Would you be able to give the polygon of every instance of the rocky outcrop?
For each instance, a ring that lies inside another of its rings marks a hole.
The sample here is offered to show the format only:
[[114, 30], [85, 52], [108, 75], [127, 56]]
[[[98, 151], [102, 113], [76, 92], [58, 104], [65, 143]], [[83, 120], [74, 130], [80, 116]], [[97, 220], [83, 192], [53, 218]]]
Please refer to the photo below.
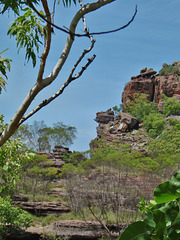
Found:
[[[115, 142], [127, 143], [131, 145], [132, 149], [140, 152], [145, 155], [147, 155], [147, 150], [146, 150], [149, 138], [142, 128], [142, 124], [138, 120], [138, 119], [132, 116], [128, 113], [119, 113], [116, 117], [111, 109], [109, 109], [106, 111], [97, 113], [95, 120], [99, 124], [97, 128], [97, 137], [95, 140], [101, 139], [105, 139], [105, 142], [115, 144]], [[164, 75], [156, 74], [157, 72], [151, 68], [149, 69], [145, 68], [141, 70], [139, 75], [133, 76], [129, 82], [126, 85], [122, 94], [122, 101], [123, 105], [127, 106], [127, 103], [135, 99], [135, 94], [146, 94], [149, 101], [153, 102], [158, 104], [159, 111], [162, 112], [163, 110], [164, 101], [162, 99], [163, 94], [169, 98], [174, 97], [176, 101], [180, 102], [180, 77], [177, 73]], [[90, 144], [91, 149], [96, 149], [96, 141], [92, 140]], [[173, 62], [172, 66], [180, 69], [180, 61], [176, 62]], [[163, 64], [163, 68], [169, 67], [167, 64]]]
[[98, 112], [96, 115], [95, 121], [99, 123], [103, 123], [106, 124], [110, 122], [110, 121], [114, 121], [114, 112], [110, 109], [108, 109], [108, 110], [104, 112], [102, 111], [103, 112]]
[[154, 78], [149, 77], [151, 78], [138, 77], [136, 78], [134, 77], [131, 81], [127, 83], [122, 94], [122, 103], [126, 106], [128, 102], [133, 100], [136, 93], [142, 94], [143, 93], [147, 94], [147, 97], [149, 101], [153, 101], [154, 93]]
[[158, 72], [154, 71], [151, 67], [150, 69], [145, 68], [143, 69], [142, 69], [140, 74], [136, 76], [131, 77], [131, 81], [127, 83], [122, 94], [122, 101], [125, 106], [126, 106], [128, 102], [133, 100], [136, 93], [143, 93], [147, 94], [148, 98], [149, 101], [153, 101], [154, 91], [154, 77], [152, 76]]
[[59, 202], [37, 202], [25, 201], [27, 202], [19, 201], [14, 201], [11, 203], [15, 206], [17, 206], [24, 210], [25, 210], [32, 214], [39, 216], [46, 216], [50, 214], [53, 215], [57, 215], [57, 216], [62, 213], [66, 213], [71, 211], [69, 207], [64, 204], [63, 204]]
[[[97, 147], [96, 142], [96, 140], [103, 139], [108, 143], [118, 144], [119, 143], [127, 143], [131, 145], [132, 149], [140, 152], [145, 155], [147, 154], [146, 147], [148, 143], [148, 136], [141, 127], [140, 129], [141, 124], [138, 119], [132, 116], [128, 113], [120, 113], [116, 116], [115, 117], [114, 112], [112, 116], [112, 112], [109, 108], [106, 112], [97, 113], [96, 120], [99, 124], [97, 128], [97, 137], [93, 140], [92, 140], [90, 144], [90, 148], [93, 150]], [[110, 119], [107, 121], [103, 122], [100, 116], [106, 116], [106, 119]], [[128, 133], [131, 132], [131, 134]]]
[[[89, 221], [69, 220], [66, 220], [62, 221], [58, 221], [54, 222], [49, 225], [43, 227], [41, 226], [32, 227], [28, 228], [26, 232], [18, 233], [9, 235], [6, 239], [9, 240], [19, 240], [23, 239], [32, 240], [41, 240], [40, 236], [43, 235], [60, 237], [71, 240], [97, 240], [103, 236], [104, 236], [104, 232], [106, 231], [102, 225], [98, 222]], [[117, 224], [112, 224], [107, 226], [112, 237], [112, 238], [116, 239], [119, 235], [119, 231], [120, 232], [125, 228], [126, 224], [122, 224], [116, 225]]]
[[[177, 100], [176, 101], [180, 102], [180, 83], [179, 79], [180, 77], [176, 74], [167, 75], [161, 76], [159, 74], [155, 75], [157, 73], [153, 69], [149, 69], [145, 68], [146, 69], [142, 69], [140, 74], [136, 76], [133, 76], [130, 81], [126, 85], [122, 94], [122, 103], [126, 106], [128, 102], [133, 100], [136, 93], [140, 93], [139, 94], [143, 93], [147, 95], [148, 100], [158, 104], [159, 106], [160, 111], [162, 111], [162, 95], [164, 94], [168, 97], [173, 97]], [[180, 68], [180, 61], [172, 63], [177, 67]], [[167, 64], [163, 64], [163, 67], [166, 67]]]
[[143, 68], [140, 72], [140, 74], [136, 76], [131, 77], [132, 80], [135, 79], [143, 77], [144, 78], [149, 78], [156, 74], [157, 72], [152, 69], [153, 68], [147, 69], [148, 68]]
[[117, 119], [118, 119], [120, 120], [120, 124], [117, 130], [122, 132], [131, 131], [133, 129], [137, 129], [139, 125], [139, 120], [136, 118], [132, 116], [128, 113], [126, 113], [122, 112], [118, 114]]
[[48, 156], [47, 157], [48, 159], [52, 161], [52, 163], [51, 167], [61, 168], [67, 160], [67, 156], [70, 156], [72, 153], [69, 149], [68, 147], [64, 147], [60, 145], [56, 145], [58, 146], [55, 146], [52, 153], [48, 152], [37, 152], [37, 154], [42, 155]]
[[[28, 228], [27, 232], [34, 234], [42, 234], [46, 235], [50, 234], [57, 237], [65, 237], [72, 240], [87, 240], [85, 239], [91, 240], [95, 240], [100, 238], [105, 234], [103, 234], [105, 230], [99, 222], [86, 221], [72, 220], [65, 220], [63, 221], [57, 221], [47, 226], [43, 227], [32, 227]], [[125, 225], [125, 224], [118, 225], [112, 224], [108, 226], [108, 227], [111, 233], [112, 237], [116, 238], [119, 236], [119, 232], [120, 232], [124, 229]]]
[[155, 77], [154, 86], [154, 93], [153, 102], [160, 104], [161, 102], [162, 96], [163, 94], [170, 98], [173, 97], [177, 100], [176, 101], [180, 102], [180, 84], [179, 77], [175, 75], [172, 75], [168, 76], [157, 76]]

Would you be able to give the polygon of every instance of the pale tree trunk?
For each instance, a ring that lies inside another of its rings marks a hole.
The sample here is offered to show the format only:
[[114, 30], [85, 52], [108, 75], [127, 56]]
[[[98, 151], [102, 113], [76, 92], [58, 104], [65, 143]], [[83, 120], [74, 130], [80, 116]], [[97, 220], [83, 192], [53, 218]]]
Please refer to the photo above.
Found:
[[[33, 100], [40, 91], [44, 88], [51, 84], [57, 77], [68, 56], [72, 46], [74, 39], [75, 30], [78, 23], [81, 18], [88, 13], [96, 10], [116, 0], [99, 0], [99, 1], [92, 3], [84, 5], [75, 15], [70, 25], [69, 30], [70, 33], [67, 38], [64, 48], [60, 57], [50, 75], [43, 79], [43, 75], [45, 63], [46, 59], [44, 59], [44, 65], [42, 68], [42, 62], [43, 60], [41, 56], [41, 63], [36, 83], [29, 92], [11, 120], [8, 124], [7, 127], [2, 133], [0, 137], [0, 146], [2, 146], [12, 135], [18, 128], [22, 121], [23, 117]], [[42, 4], [44, 2], [46, 2], [42, 0]], [[51, 40], [50, 38], [49, 42], [49, 44]], [[49, 45], [49, 50], [50, 48], [50, 43]]]

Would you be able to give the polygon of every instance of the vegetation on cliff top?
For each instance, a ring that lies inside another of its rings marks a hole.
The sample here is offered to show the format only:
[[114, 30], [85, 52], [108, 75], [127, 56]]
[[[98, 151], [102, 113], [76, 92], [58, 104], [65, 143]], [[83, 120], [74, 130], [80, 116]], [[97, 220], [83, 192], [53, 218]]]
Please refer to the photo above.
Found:
[[170, 64], [171, 65], [167, 65], [162, 68], [159, 72], [160, 75], [165, 75], [166, 76], [167, 75], [168, 76], [172, 74], [174, 74], [180, 76], [180, 69], [177, 67]]

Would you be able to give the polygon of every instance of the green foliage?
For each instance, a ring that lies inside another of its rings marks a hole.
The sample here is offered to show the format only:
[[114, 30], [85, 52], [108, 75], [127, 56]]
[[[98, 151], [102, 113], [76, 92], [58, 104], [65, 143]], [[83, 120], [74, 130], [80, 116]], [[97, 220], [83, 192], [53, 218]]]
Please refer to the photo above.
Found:
[[149, 150], [149, 157], [150, 157], [159, 164], [158, 172], [161, 174], [165, 177], [169, 176], [173, 169], [177, 168], [180, 164], [180, 131], [178, 130], [174, 130], [172, 131], [166, 132], [162, 134], [162, 135], [155, 139], [150, 141], [148, 146]]
[[40, 239], [41, 240], [66, 240], [66, 236], [65, 238], [61, 237], [57, 237], [56, 235], [50, 234], [41, 234]]
[[[59, 177], [59, 169], [52, 166], [53, 163], [44, 155], [40, 155], [36, 154], [33, 158], [28, 160], [26, 159], [22, 162], [21, 181], [19, 181], [14, 192], [19, 193], [27, 194], [29, 199], [30, 197], [32, 201], [42, 201], [46, 198], [47, 192], [51, 189], [53, 185], [52, 181], [57, 178]], [[39, 215], [39, 212], [35, 213]]]
[[[72, 162], [64, 164], [61, 169], [61, 173], [60, 176], [65, 177], [71, 177], [77, 174], [77, 175], [81, 176], [79, 175], [87, 174], [94, 168], [94, 164], [95, 164], [93, 159], [86, 159], [88, 160], [82, 159], [78, 159], [77, 162], [72, 161]], [[82, 158], [81, 154], [80, 157]]]
[[64, 164], [61, 169], [61, 176], [68, 177], [74, 175], [76, 172], [76, 167], [71, 163], [66, 163], [68, 164]]
[[165, 128], [165, 124], [166, 122], [164, 118], [162, 117], [160, 113], [151, 113], [149, 114], [145, 116], [144, 115], [143, 122], [143, 126], [147, 131], [148, 132], [150, 137], [154, 138], [161, 134]]
[[180, 69], [171, 65], [166, 66], [168, 67], [163, 67], [159, 72], [160, 75], [169, 75], [173, 74], [180, 75]]
[[[14, 13], [18, 15], [14, 22], [9, 29], [8, 32], [9, 35], [15, 37], [17, 43], [18, 51], [18, 53], [21, 48], [25, 49], [26, 55], [25, 53], [25, 58], [28, 62], [31, 58], [32, 62], [34, 68], [36, 64], [36, 56], [39, 51], [39, 45], [42, 44], [41, 38], [44, 37], [46, 40], [46, 27], [41, 23], [45, 22], [35, 14], [30, 8], [32, 3], [37, 4], [41, 1], [37, 0], [30, 0], [26, 1], [18, 0], [0, 0], [0, 7], [2, 7], [2, 11], [0, 13], [4, 13], [8, 10], [10, 9], [14, 11]], [[4, 76], [6, 76], [5, 70], [10, 67], [9, 66], [10, 59], [4, 59], [6, 58], [0, 60], [0, 73], [1, 71]], [[71, 0], [63, 0], [63, 5], [66, 6], [70, 6], [71, 4]], [[0, 75], [0, 86], [5, 86], [5, 82], [3, 78]], [[26, 13], [20, 15], [20, 10], [25, 12]], [[73, 0], [74, 4], [76, 4], [76, 0]], [[41, 11], [40, 14], [44, 15]], [[60, 3], [60, 0], [58, 0], [58, 3]]]
[[[26, 159], [31, 159], [35, 155], [34, 154], [27, 151], [22, 151], [22, 144], [18, 139], [13, 140], [15, 141], [9, 140], [0, 148], [0, 160], [1, 158], [0, 165], [0, 193], [2, 194], [6, 194], [10, 192], [15, 186], [15, 185], [20, 178], [20, 173], [22, 169], [22, 162]], [[1, 129], [2, 130], [5, 126], [3, 123], [3, 119], [1, 114], [0, 130]]]
[[27, 124], [23, 124], [15, 133], [13, 137], [14, 138], [20, 137], [23, 142], [27, 145], [27, 147], [37, 151], [49, 151], [56, 145], [63, 145], [67, 146], [73, 143], [73, 141], [76, 137], [77, 129], [74, 127], [66, 125], [61, 122], [55, 123], [54, 122], [53, 127], [49, 127], [43, 122], [45, 121], [34, 121], [33, 124], [29, 125]]
[[37, 3], [40, 1], [38, 0], [31, 0], [27, 1], [17, 0], [0, 0], [0, 6], [4, 7], [3, 8], [3, 9], [0, 13], [5, 13], [7, 10], [11, 10], [10, 9], [14, 11], [15, 14], [19, 15], [19, 8], [20, 10], [23, 4], [29, 5], [29, 1], [31, 3]]
[[124, 105], [122, 104], [120, 104], [118, 108], [118, 106], [114, 106], [112, 109], [114, 112], [115, 116], [119, 115], [117, 114], [123, 111], [124, 109]]
[[31, 216], [25, 211], [17, 207], [14, 207], [12, 206], [10, 197], [2, 197], [4, 198], [0, 198], [0, 233], [4, 235], [6, 235], [6, 233], [12, 230], [19, 229], [17, 230], [27, 229], [32, 221]]
[[[7, 231], [16, 228], [27, 228], [31, 221], [30, 215], [26, 212], [18, 208], [11, 205], [11, 200], [9, 196], [10, 192], [15, 188], [15, 186], [20, 178], [20, 174], [22, 171], [22, 164], [25, 159], [30, 160], [35, 155], [26, 151], [22, 151], [22, 143], [17, 139], [13, 141], [9, 139], [0, 149], [0, 196], [1, 194], [0, 201], [0, 229], [1, 235], [6, 235]], [[5, 127], [5, 125], [3, 122], [3, 117], [4, 116], [0, 115], [0, 128], [1, 132]]]
[[26, 8], [22, 10], [26, 13], [16, 18], [14, 22], [9, 29], [7, 34], [11, 36], [15, 36], [15, 38], [17, 42], [18, 52], [21, 48], [25, 49], [26, 53], [25, 58], [28, 62], [30, 58], [32, 59], [33, 67], [35, 67], [36, 63], [36, 54], [35, 52], [39, 53], [39, 44], [42, 44], [40, 37], [46, 36], [46, 30], [44, 26], [42, 25], [42, 21], [30, 8]]
[[143, 120], [144, 117], [150, 114], [158, 113], [158, 111], [157, 104], [148, 101], [147, 96], [146, 94], [135, 94], [134, 96], [134, 100], [130, 102], [128, 102], [126, 107], [124, 107], [124, 111], [126, 111], [128, 112], [133, 116], [139, 119], [139, 120]]
[[175, 154], [180, 154], [180, 131], [169, 131], [171, 132], [166, 132], [163, 134], [158, 138], [150, 141], [149, 144], [149, 153], [152, 158], [154, 158], [162, 154], [174, 155]]
[[74, 139], [76, 138], [77, 130], [75, 127], [70, 126], [66, 125], [61, 122], [58, 122], [53, 124], [53, 127], [49, 127], [46, 132], [45, 135], [49, 140], [51, 143], [51, 145], [63, 145], [67, 146], [72, 144]]
[[32, 168], [27, 170], [27, 174], [32, 177], [39, 177], [45, 179], [43, 180], [48, 179], [55, 179], [53, 178], [57, 177], [58, 171], [59, 173], [58, 168], [43, 168], [36, 166], [35, 166]]
[[[27, 0], [29, 1], [25, 0], [26, 1], [18, 0], [0, 0], [0, 6], [4, 7], [3, 8], [1, 12], [0, 10], [0, 13], [4, 13], [8, 10], [13, 10], [15, 14], [19, 15], [19, 10], [22, 9], [22, 6], [25, 5], [29, 6], [30, 3], [38, 4], [41, 1], [37, 0]], [[65, 6], [70, 6], [71, 4], [71, 0], [62, 0], [64, 7]], [[76, 4], [76, 0], [73, 0], [74, 4]], [[58, 4], [62, 1], [60, 0], [58, 0]]]
[[12, 60], [8, 58], [5, 58], [1, 57], [1, 56], [4, 52], [8, 50], [8, 49], [3, 50], [5, 51], [0, 52], [0, 73], [3, 75], [1, 76], [1, 74], [0, 77], [0, 94], [3, 87], [5, 90], [5, 86], [6, 82], [5, 80], [2, 76], [4, 76], [7, 80], [7, 75], [7, 71], [10, 71], [10, 63]]
[[49, 160], [45, 155], [41, 155], [35, 154], [33, 158], [28, 161], [26, 160], [25, 166], [23, 170], [26, 175], [33, 178], [38, 177], [36, 178], [41, 178], [44, 180], [51, 180], [57, 177], [58, 177], [58, 172], [59, 174], [58, 168], [52, 167], [53, 162]]
[[[155, 138], [161, 134], [165, 130], [166, 126], [166, 121], [163, 117], [164, 114], [165, 118], [166, 117], [170, 115], [180, 115], [180, 103], [176, 102], [174, 98], [168, 98], [164, 95], [162, 96], [162, 100], [166, 102], [165, 103], [163, 109], [163, 116], [159, 113], [157, 105], [152, 102], [147, 101], [147, 95], [145, 94], [135, 94], [134, 99], [133, 101], [129, 102], [128, 102], [126, 107], [124, 106], [122, 107], [123, 111], [127, 111], [128, 112], [133, 116], [137, 117], [138, 119], [143, 121], [143, 126], [146, 130], [148, 133], [150, 137]], [[171, 125], [177, 130], [179, 129], [179, 125], [177, 121], [176, 122], [172, 120], [171, 121]], [[116, 112], [120, 110], [116, 105], [113, 110]]]
[[77, 151], [73, 151], [73, 153], [68, 156], [67, 157], [67, 161], [71, 162], [72, 164], [77, 165], [79, 162], [87, 160], [86, 159], [86, 158], [83, 153]]
[[154, 190], [154, 201], [148, 204], [142, 199], [140, 206], [140, 210], [145, 212], [145, 219], [141, 221], [135, 222], [129, 225], [121, 235], [118, 240], [146, 240], [150, 239], [157, 240], [176, 240], [180, 238], [180, 172], [176, 172], [173, 176], [170, 181], [165, 182], [157, 186]]
[[180, 131], [180, 121], [176, 119], [169, 119], [170, 125], [171, 127], [172, 125], [173, 131]]
[[[104, 144], [103, 147], [97, 148], [92, 156], [92, 158], [94, 162], [94, 164], [101, 165], [105, 165], [110, 166], [121, 172], [146, 173], [158, 173], [161, 168], [161, 166], [157, 160], [152, 158], [149, 156], [145, 156], [142, 154], [136, 151], [132, 152], [129, 144], [119, 144], [116, 146], [112, 146], [108, 144]], [[172, 160], [172, 165], [174, 168], [175, 164]]]
[[164, 104], [163, 109], [163, 113], [165, 117], [172, 115], [176, 115], [180, 116], [180, 103], [174, 100], [176, 99], [173, 98], [165, 98], [166, 103]]

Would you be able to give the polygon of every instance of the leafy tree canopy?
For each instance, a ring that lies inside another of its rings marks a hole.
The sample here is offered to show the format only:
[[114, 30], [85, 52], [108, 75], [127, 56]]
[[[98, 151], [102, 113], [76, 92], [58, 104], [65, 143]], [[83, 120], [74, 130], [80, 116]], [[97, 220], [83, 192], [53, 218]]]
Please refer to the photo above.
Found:
[[14, 138], [20, 137], [23, 142], [27, 145], [27, 147], [37, 151], [51, 151], [55, 145], [61, 145], [68, 146], [72, 144], [74, 139], [76, 138], [77, 129], [74, 127], [66, 125], [61, 122], [55, 123], [54, 122], [53, 127], [49, 127], [43, 122], [45, 121], [34, 121], [33, 124], [24, 124], [20, 126], [20, 127], [15, 133], [13, 137]]

